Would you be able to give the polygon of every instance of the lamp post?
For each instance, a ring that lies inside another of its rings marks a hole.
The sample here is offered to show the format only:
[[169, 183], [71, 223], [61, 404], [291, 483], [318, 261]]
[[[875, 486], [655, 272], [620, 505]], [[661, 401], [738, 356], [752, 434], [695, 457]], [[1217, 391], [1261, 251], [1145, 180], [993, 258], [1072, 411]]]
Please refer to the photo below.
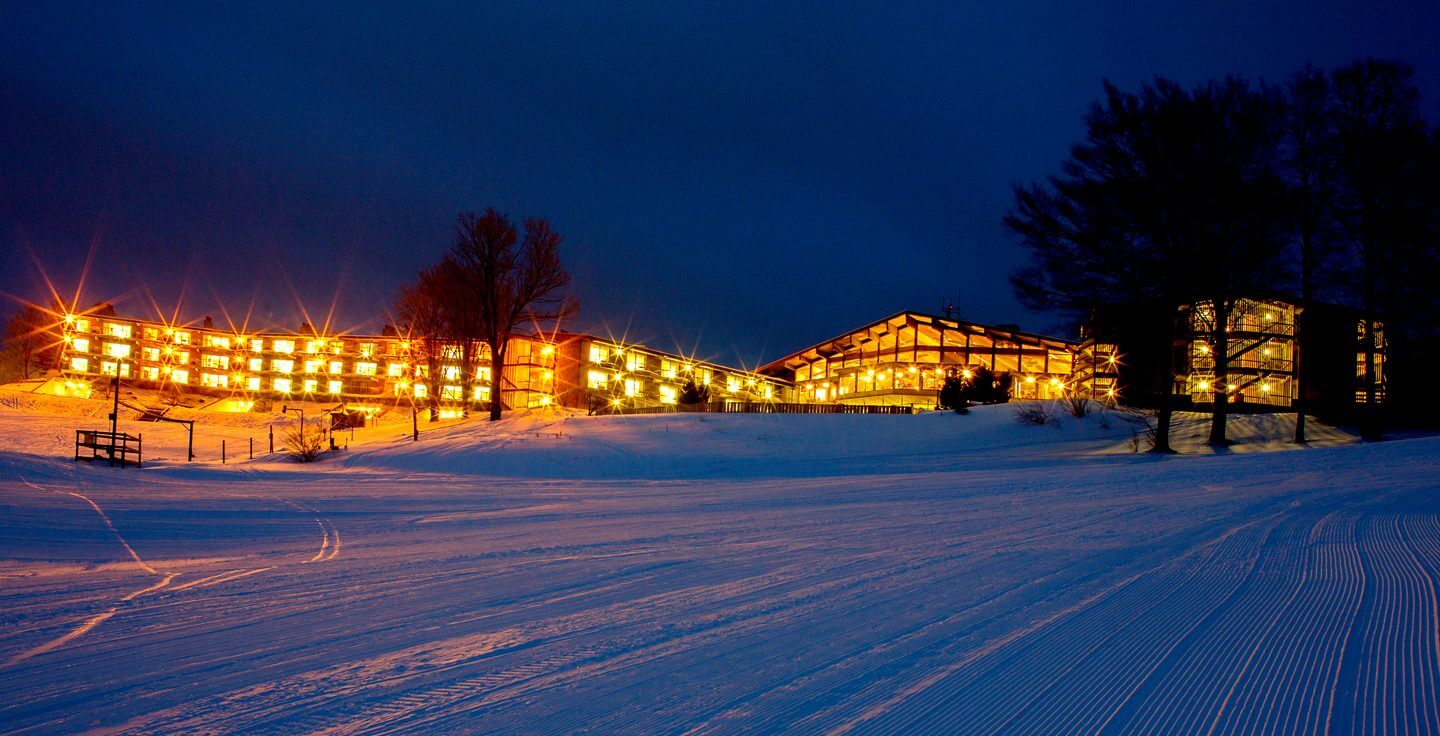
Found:
[[305, 437], [304, 420], [304, 411], [303, 407], [292, 408], [287, 405], [282, 405], [282, 413], [296, 412], [299, 416], [300, 423], [299, 427], [300, 431], [300, 436], [302, 443]]

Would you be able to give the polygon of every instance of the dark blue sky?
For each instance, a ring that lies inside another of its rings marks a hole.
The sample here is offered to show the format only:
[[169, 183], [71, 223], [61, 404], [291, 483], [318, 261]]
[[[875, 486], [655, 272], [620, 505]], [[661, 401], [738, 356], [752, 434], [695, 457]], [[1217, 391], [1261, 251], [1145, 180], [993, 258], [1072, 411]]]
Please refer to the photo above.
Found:
[[1440, 98], [1440, 2], [955, 2], [931, 8], [740, 5], [573, 3], [367, 5], [40, 3], [0, 0], [0, 291], [31, 297], [43, 294], [24, 253], [27, 243], [62, 284], [72, 288], [95, 242], [88, 299], [126, 297], [124, 309], [142, 309], [145, 287], [168, 309], [182, 296], [188, 318], [254, 304], [256, 320], [293, 326], [299, 320], [296, 294], [313, 316], [336, 304], [335, 326], [372, 328], [398, 286], [447, 248], [456, 212], [492, 206], [515, 215], [546, 215], [567, 238], [564, 251], [583, 310], [576, 326], [753, 364], [905, 308], [933, 310], [959, 290], [963, 316], [1045, 330], [1053, 318], [1023, 313], [1004, 278], [1023, 256], [999, 226], [1013, 183], [1050, 174], [1081, 130], [1080, 117], [1106, 77], [1130, 89], [1158, 73], [1189, 82], [1233, 72], [1276, 81], [1308, 59], [1329, 67], [1369, 53], [1414, 62], [1432, 121]]

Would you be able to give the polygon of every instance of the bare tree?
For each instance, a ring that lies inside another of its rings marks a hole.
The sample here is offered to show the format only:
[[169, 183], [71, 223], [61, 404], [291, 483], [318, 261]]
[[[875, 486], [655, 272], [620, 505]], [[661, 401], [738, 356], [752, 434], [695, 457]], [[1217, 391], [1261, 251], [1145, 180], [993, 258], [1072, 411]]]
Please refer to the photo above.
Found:
[[26, 303], [6, 322], [3, 339], [3, 372], [16, 378], [27, 379], [57, 365], [60, 355], [61, 336], [59, 331], [60, 323], [48, 312], [32, 304]]
[[571, 280], [560, 261], [558, 248], [562, 238], [544, 218], [525, 219], [523, 238], [506, 215], [488, 208], [484, 215], [460, 214], [452, 256], [462, 270], [467, 288], [473, 296], [472, 305], [480, 337], [491, 347], [493, 385], [490, 406], [490, 420], [497, 420], [502, 416], [509, 343], [519, 327], [528, 324], [538, 327], [572, 313], [577, 305], [561, 293]]
[[422, 270], [415, 283], [402, 288], [394, 306], [399, 320], [405, 328], [410, 340], [412, 361], [417, 357], [423, 371], [415, 371], [414, 382], [425, 387], [426, 403], [430, 410], [431, 421], [438, 419], [439, 395], [439, 377], [449, 330], [444, 307], [440, 294], [452, 280], [444, 271], [444, 262], [435, 266]]

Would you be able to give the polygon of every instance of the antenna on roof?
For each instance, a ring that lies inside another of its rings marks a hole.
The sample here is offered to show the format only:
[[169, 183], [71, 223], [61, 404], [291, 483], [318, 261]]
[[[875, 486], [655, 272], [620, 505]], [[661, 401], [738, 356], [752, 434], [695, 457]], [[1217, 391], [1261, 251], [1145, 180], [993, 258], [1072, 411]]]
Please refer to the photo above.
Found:
[[946, 318], [958, 318], [959, 312], [958, 306], [960, 291], [958, 287], [956, 297], [953, 301], [948, 299], [942, 300], [942, 310]]

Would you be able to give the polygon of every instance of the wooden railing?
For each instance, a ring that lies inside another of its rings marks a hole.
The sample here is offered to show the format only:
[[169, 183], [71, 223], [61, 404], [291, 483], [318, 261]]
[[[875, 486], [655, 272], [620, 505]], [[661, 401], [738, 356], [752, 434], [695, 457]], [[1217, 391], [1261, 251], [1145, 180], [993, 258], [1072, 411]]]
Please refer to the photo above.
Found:
[[142, 467], [142, 441], [139, 435], [131, 435], [121, 432], [112, 432], [101, 430], [76, 430], [75, 459], [88, 461], [105, 460], [113, 467], [118, 463], [122, 469], [127, 464], [132, 464], [138, 467]]

